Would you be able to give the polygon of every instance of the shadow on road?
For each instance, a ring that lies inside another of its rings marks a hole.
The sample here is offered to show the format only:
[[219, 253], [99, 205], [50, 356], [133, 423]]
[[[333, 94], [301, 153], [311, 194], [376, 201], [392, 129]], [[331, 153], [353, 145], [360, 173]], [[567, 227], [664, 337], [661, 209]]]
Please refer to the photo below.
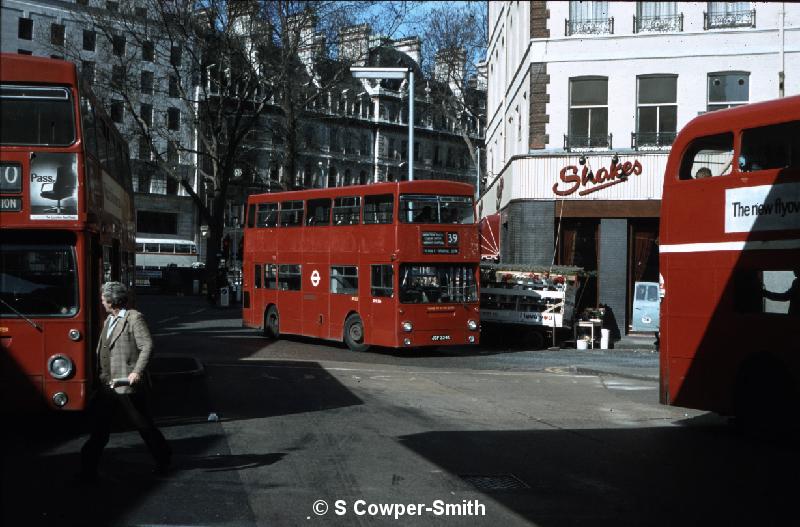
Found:
[[780, 518], [794, 517], [796, 506], [796, 475], [800, 469], [800, 454], [797, 447], [759, 442], [739, 435], [730, 427], [704, 424], [702, 420], [668, 428], [576, 429], [532, 431], [432, 432], [400, 437], [401, 444], [447, 471], [462, 489], [476, 491], [467, 481], [476, 477], [482, 481], [500, 480], [497, 476], [512, 475], [523, 483], [522, 488], [482, 488], [480, 492], [539, 526], [570, 525], [623, 525], [776, 524]]

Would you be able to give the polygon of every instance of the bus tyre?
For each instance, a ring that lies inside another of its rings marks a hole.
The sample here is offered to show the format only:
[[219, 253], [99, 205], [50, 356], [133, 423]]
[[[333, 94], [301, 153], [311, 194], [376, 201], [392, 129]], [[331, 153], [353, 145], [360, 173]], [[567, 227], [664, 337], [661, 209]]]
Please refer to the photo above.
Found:
[[344, 341], [350, 350], [358, 352], [365, 351], [370, 347], [364, 343], [364, 326], [360, 316], [356, 314], [352, 314], [346, 318], [344, 329]]
[[268, 338], [275, 339], [279, 339], [279, 314], [277, 309], [274, 305], [269, 307], [265, 316], [264, 323], [264, 336]]
[[540, 330], [536, 329], [528, 330], [528, 346], [533, 350], [542, 350], [545, 346], [545, 339], [544, 335]]

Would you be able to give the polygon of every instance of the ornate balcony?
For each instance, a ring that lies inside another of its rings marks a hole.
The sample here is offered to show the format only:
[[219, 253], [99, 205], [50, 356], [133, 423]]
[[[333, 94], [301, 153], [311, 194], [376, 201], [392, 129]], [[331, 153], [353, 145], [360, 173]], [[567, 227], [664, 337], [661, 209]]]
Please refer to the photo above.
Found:
[[661, 149], [670, 147], [674, 141], [677, 132], [633, 132], [631, 135], [631, 148], [635, 150], [646, 149]]
[[724, 13], [710, 13], [704, 12], [704, 29], [734, 28], [739, 27], [756, 27], [756, 10], [744, 10], [742, 11], [735, 11]]
[[577, 34], [586, 34], [591, 35], [610, 34], [614, 34], [614, 17], [607, 19], [589, 19], [573, 20], [565, 19], [565, 36], [569, 36]]
[[673, 16], [638, 17], [634, 16], [633, 21], [633, 33], [652, 32], [683, 32], [683, 13]]
[[613, 148], [612, 144], [613, 134], [603, 135], [596, 134], [588, 136], [570, 135], [564, 135], [564, 150], [568, 151], [579, 150], [608, 149]]

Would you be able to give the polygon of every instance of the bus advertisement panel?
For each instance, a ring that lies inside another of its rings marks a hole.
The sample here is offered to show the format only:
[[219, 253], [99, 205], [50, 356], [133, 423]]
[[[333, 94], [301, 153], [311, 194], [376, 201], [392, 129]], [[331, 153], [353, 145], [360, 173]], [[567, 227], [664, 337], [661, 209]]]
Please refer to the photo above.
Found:
[[661, 403], [714, 411], [726, 415], [736, 415], [744, 423], [775, 419], [782, 411], [796, 411], [800, 378], [800, 96], [707, 113], [689, 122], [676, 138], [666, 167], [660, 231], [660, 270], [662, 276], [660, 394]]
[[480, 257], [471, 186], [462, 183], [414, 181], [250, 196], [244, 238], [243, 297], [243, 319], [246, 326], [263, 329], [266, 335], [274, 338], [283, 333], [302, 335], [345, 342], [352, 350], [366, 350], [369, 346], [406, 347], [476, 344], [479, 340], [478, 265]]
[[73, 410], [83, 409], [93, 386], [93, 352], [105, 315], [99, 302], [101, 282], [111, 279], [134, 285], [134, 241], [135, 231], [133, 196], [126, 144], [86, 87], [79, 86], [75, 65], [65, 61], [3, 53], [0, 59], [0, 254], [0, 399], [4, 411], [20, 411], [45, 407]]

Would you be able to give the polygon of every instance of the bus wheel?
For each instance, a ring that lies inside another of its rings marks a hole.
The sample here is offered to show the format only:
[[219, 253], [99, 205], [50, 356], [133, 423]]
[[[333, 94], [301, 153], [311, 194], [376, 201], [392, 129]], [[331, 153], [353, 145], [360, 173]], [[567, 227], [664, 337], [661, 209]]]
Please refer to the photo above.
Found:
[[277, 309], [274, 305], [270, 306], [265, 316], [264, 325], [264, 336], [273, 339], [279, 339], [279, 314]]
[[528, 345], [532, 350], [540, 350], [544, 348], [545, 340], [543, 333], [537, 329], [533, 329], [528, 331], [527, 339]]
[[344, 329], [344, 341], [350, 350], [360, 352], [366, 351], [369, 347], [368, 345], [364, 344], [364, 328], [363, 323], [359, 315], [353, 314], [346, 318]]

